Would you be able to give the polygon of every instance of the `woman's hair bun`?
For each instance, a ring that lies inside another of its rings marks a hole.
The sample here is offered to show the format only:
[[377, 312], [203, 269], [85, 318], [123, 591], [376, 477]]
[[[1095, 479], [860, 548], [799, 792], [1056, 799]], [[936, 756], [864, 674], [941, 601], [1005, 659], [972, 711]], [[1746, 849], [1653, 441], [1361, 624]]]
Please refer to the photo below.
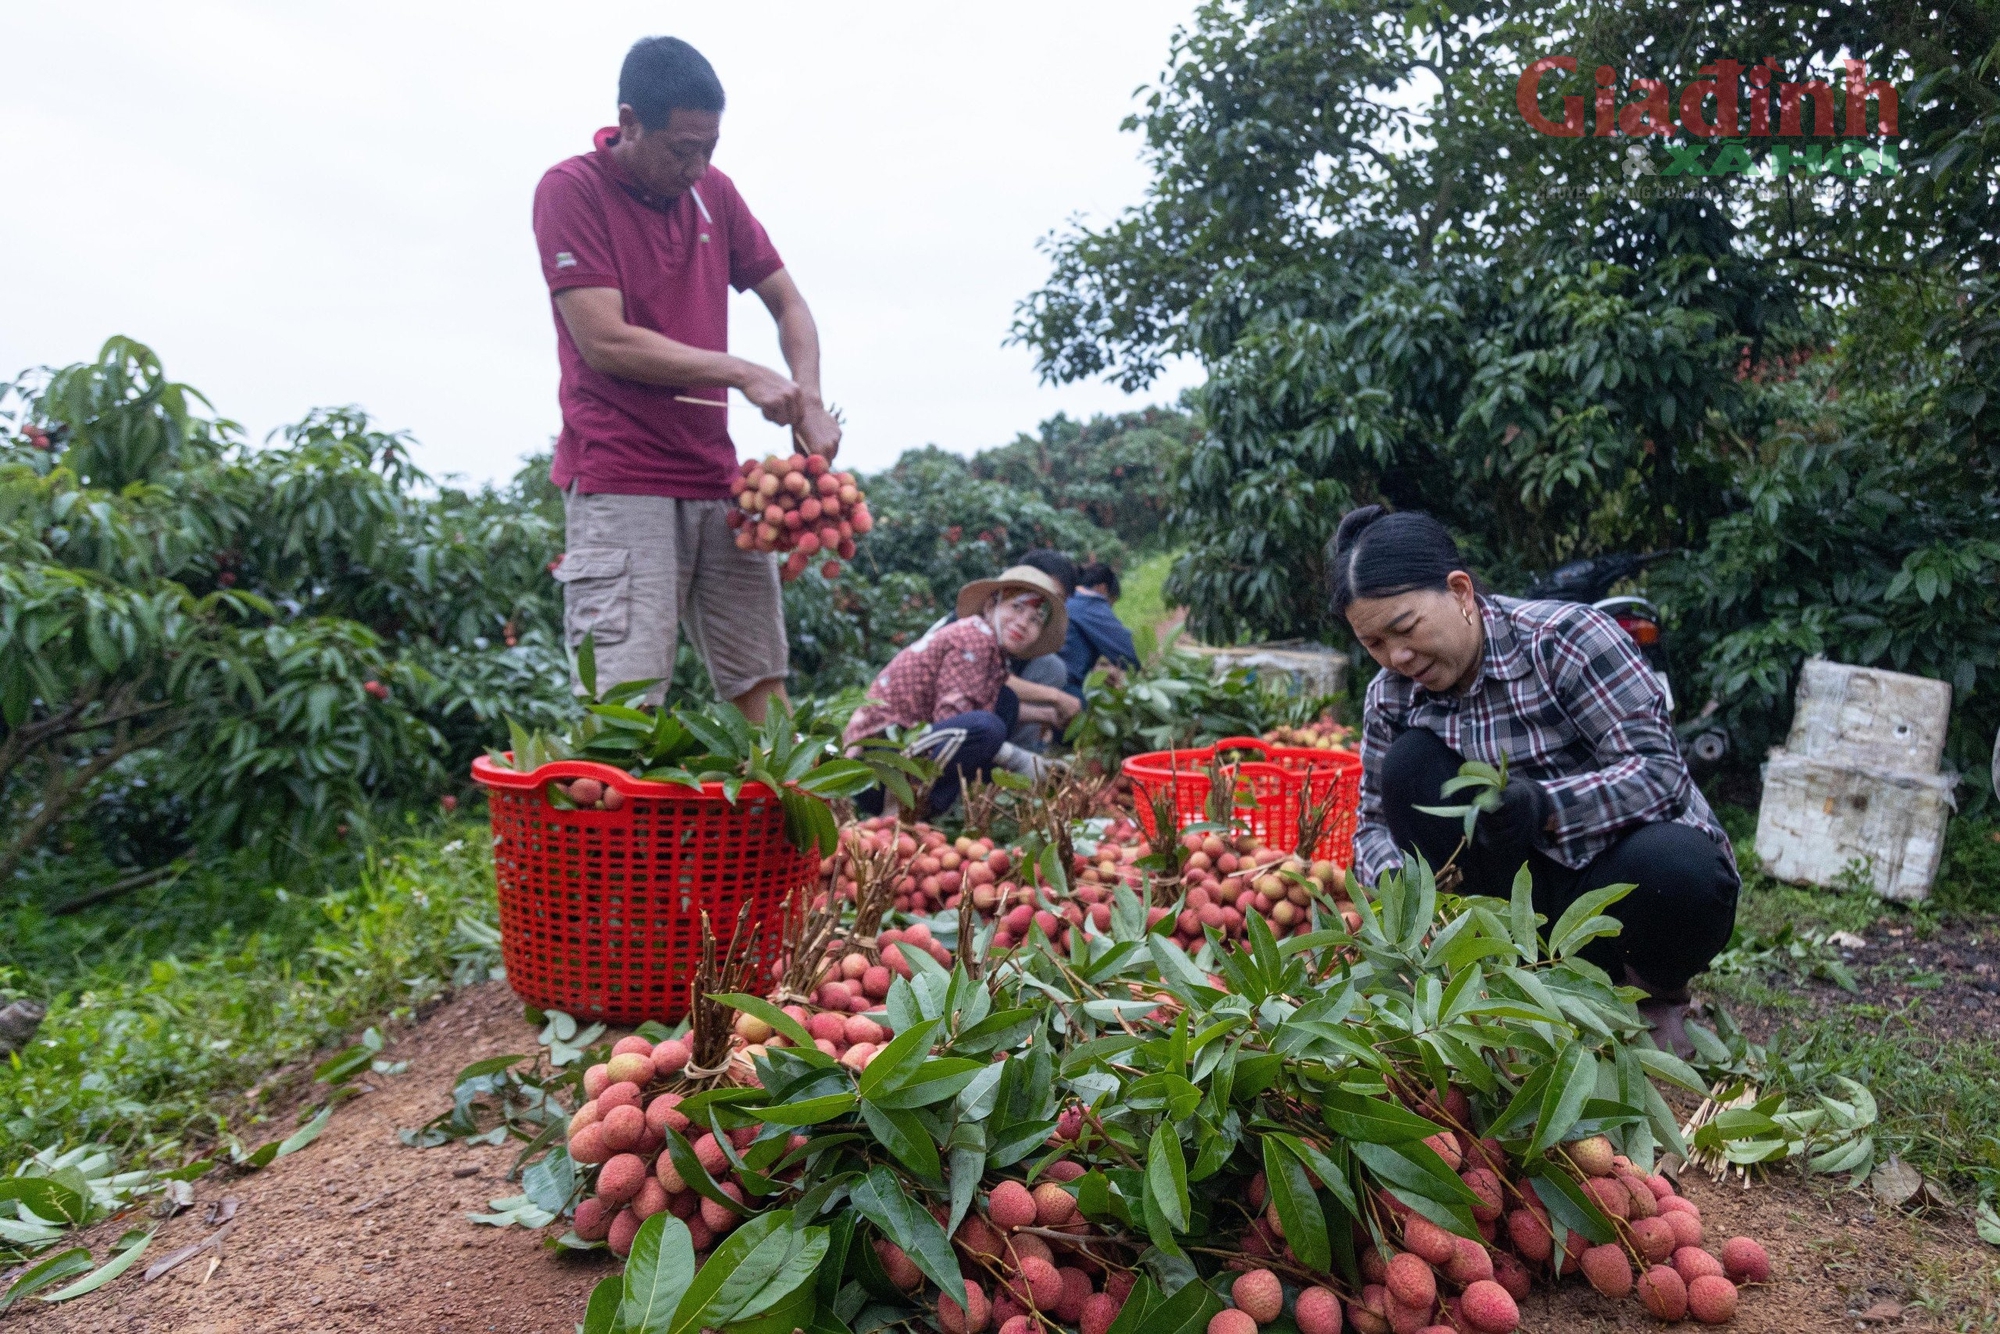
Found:
[[1366, 505], [1347, 512], [1340, 522], [1325, 555], [1330, 612], [1344, 618], [1351, 603], [1358, 599], [1392, 596], [1416, 590], [1446, 591], [1450, 573], [1466, 568], [1451, 533], [1431, 515], [1418, 511], [1390, 512], [1380, 505]]
[[1352, 509], [1345, 514], [1338, 525], [1330, 546], [1330, 555], [1350, 550], [1365, 529], [1388, 512], [1381, 504], [1369, 504]]

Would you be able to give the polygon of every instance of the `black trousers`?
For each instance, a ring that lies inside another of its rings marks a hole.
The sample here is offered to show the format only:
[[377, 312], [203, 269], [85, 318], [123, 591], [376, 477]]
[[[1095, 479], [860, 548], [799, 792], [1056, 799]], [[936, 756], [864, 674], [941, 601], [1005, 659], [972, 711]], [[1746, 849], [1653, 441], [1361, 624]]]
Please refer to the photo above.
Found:
[[[1018, 726], [1020, 701], [1013, 689], [1002, 686], [994, 710], [961, 713], [935, 723], [926, 735], [908, 748], [910, 754], [935, 760], [942, 769], [931, 790], [928, 808], [919, 818], [933, 819], [949, 811], [958, 800], [964, 783], [973, 778], [988, 778], [999, 750]], [[886, 791], [878, 786], [867, 789], [854, 799], [857, 809], [870, 816], [880, 815], [886, 804]]]
[[[1623, 923], [1622, 933], [1592, 942], [1581, 954], [1623, 984], [1628, 966], [1639, 982], [1659, 996], [1676, 993], [1726, 946], [1733, 928], [1740, 878], [1722, 848], [1701, 830], [1682, 824], [1654, 823], [1633, 828], [1580, 870], [1566, 867], [1537, 848], [1501, 839], [1468, 845], [1455, 863], [1464, 871], [1463, 893], [1509, 897], [1515, 876], [1525, 861], [1534, 880], [1534, 907], [1552, 925], [1575, 898], [1608, 884], [1633, 883], [1638, 888], [1606, 911]], [[1440, 797], [1442, 785], [1456, 775], [1464, 758], [1427, 729], [1409, 728], [1391, 744], [1381, 770], [1385, 821], [1398, 848], [1418, 850], [1434, 869], [1451, 856], [1464, 830], [1461, 820], [1416, 811], [1416, 805], [1462, 805], [1464, 796]]]

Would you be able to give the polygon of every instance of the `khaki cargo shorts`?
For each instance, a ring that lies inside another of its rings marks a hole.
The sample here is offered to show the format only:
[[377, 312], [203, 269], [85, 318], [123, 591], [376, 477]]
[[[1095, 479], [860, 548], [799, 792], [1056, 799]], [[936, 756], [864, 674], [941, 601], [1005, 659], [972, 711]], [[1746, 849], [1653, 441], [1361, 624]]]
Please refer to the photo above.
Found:
[[673, 672], [677, 630], [682, 629], [707, 668], [718, 698], [734, 699], [761, 683], [786, 678], [788, 653], [778, 571], [773, 554], [738, 549], [724, 518], [730, 502], [637, 495], [581, 494], [573, 488], [564, 496], [567, 552], [553, 574], [564, 587], [564, 634], [572, 649], [594, 633], [598, 689], [630, 680], [660, 678], [645, 702], [660, 703]]

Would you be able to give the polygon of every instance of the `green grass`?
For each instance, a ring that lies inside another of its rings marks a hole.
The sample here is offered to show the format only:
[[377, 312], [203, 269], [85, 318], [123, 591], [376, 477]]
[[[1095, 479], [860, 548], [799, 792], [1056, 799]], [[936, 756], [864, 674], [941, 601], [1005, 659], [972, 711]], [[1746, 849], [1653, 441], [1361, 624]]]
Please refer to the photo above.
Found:
[[0, 999], [32, 994], [51, 1008], [33, 1042], [0, 1067], [0, 1175], [35, 1150], [93, 1142], [112, 1148], [129, 1167], [179, 1159], [197, 1143], [262, 1119], [257, 1099], [232, 1099], [288, 1063], [370, 1022], [405, 1015], [455, 982], [486, 976], [492, 954], [460, 924], [495, 921], [489, 841], [483, 824], [463, 820], [449, 828], [412, 831], [321, 872], [326, 883], [285, 888], [226, 864], [72, 918], [46, 919], [31, 906], [17, 906], [8, 925], [15, 947], [0, 970]]
[[1121, 579], [1121, 595], [1115, 606], [1118, 615], [1133, 632], [1136, 647], [1142, 662], [1150, 663], [1157, 654], [1159, 647], [1155, 626], [1170, 612], [1164, 598], [1163, 586], [1173, 563], [1180, 553], [1173, 551], [1154, 554], [1124, 573]]
[[[1747, 1019], [1746, 1011], [1761, 1011], [1769, 1030], [1765, 1045], [1791, 1092], [1832, 1091], [1830, 1076], [1840, 1073], [1868, 1085], [1880, 1103], [1882, 1153], [1894, 1150], [1920, 1170], [1962, 1188], [1990, 1192], [2000, 1188], [2000, 1046], [1988, 1035], [1944, 1037], [1927, 1021], [1924, 995], [1896, 1008], [1862, 1002], [1809, 983], [1795, 970], [1767, 969], [1705, 976], [1698, 984]], [[1744, 876], [1734, 944], [1776, 938], [1787, 926], [1800, 936], [1846, 930], [1875, 940], [1886, 926], [1900, 926], [1920, 938], [1946, 927], [2000, 911], [2000, 828], [1993, 820], [1955, 819], [1949, 831], [1933, 896], [1922, 905], [1906, 906], [1884, 902], [1865, 890], [1827, 890], [1782, 884], [1758, 871], [1753, 851], [1754, 813], [1725, 805], [1718, 812], [1734, 839]], [[1895, 980], [1918, 991], [1953, 982], [1916, 975]]]

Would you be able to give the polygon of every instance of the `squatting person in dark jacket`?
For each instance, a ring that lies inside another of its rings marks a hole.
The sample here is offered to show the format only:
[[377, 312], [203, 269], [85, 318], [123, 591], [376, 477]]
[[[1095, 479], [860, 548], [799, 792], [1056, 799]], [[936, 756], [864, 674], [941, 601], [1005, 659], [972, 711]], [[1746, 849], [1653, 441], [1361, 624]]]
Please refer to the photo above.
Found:
[[1101, 659], [1121, 670], [1134, 670], [1140, 665], [1131, 632], [1118, 617], [1113, 607], [1121, 592], [1119, 577], [1107, 563], [1095, 562], [1084, 567], [1067, 602], [1069, 628], [1061, 654], [1067, 672], [1066, 690], [1081, 699], [1085, 679]]
[[1414, 848], [1435, 868], [1450, 858], [1464, 831], [1459, 819], [1422, 812], [1418, 807], [1460, 804], [1440, 792], [1467, 758], [1509, 766], [1501, 809], [1480, 817], [1474, 839], [1458, 856], [1466, 893], [1506, 897], [1524, 861], [1533, 875], [1535, 909], [1552, 923], [1579, 895], [1607, 885], [1633, 883], [1637, 889], [1607, 910], [1624, 929], [1585, 948], [1584, 957], [1651, 998], [1641, 1006], [1662, 1045], [1685, 1049], [1686, 984], [1725, 946], [1731, 934], [1740, 880], [1728, 839], [1688, 773], [1659, 684], [1629, 638], [1611, 618], [1586, 605], [1482, 594], [1449, 533], [1430, 515], [1367, 506], [1345, 515], [1328, 550], [1332, 607], [1382, 668], [1364, 698], [1363, 775], [1355, 870], [1368, 885]]

